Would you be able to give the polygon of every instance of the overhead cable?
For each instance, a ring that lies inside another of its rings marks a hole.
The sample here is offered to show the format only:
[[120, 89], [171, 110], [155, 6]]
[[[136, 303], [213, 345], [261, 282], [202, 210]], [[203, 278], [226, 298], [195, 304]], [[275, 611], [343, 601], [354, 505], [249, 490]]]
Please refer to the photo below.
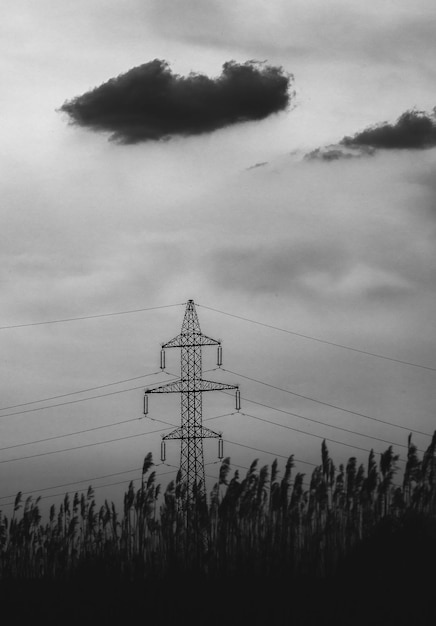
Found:
[[180, 306], [185, 303], [173, 304], [129, 310], [82, 316], [74, 317], [33, 322], [10, 325], [0, 326], [0, 330], [14, 329], [19, 328], [43, 325], [62, 323], [68, 322], [85, 320], [99, 318], [116, 316], [156, 310]]
[[394, 362], [404, 365], [410, 366], [436, 372], [436, 368], [403, 360], [372, 352], [327, 340], [322, 339], [287, 329], [282, 328], [241, 316], [203, 305], [197, 303], [197, 306], [234, 318], [271, 329], [313, 341], [351, 351], [369, 356]]
[[[311, 401], [332, 408], [370, 420], [385, 424], [386, 425], [418, 434], [430, 437], [433, 436], [429, 433], [425, 432], [405, 426], [400, 425], [374, 417], [336, 405], [319, 400], [312, 397], [297, 393], [287, 389], [279, 387], [251, 377], [229, 370], [221, 368], [224, 371], [259, 384]], [[291, 412], [285, 412], [298, 417], [312, 421], [317, 421], [310, 418], [306, 418]], [[335, 429], [340, 427], [331, 426]], [[268, 405], [260, 405], [264, 407]], [[266, 407], [270, 409], [274, 407]], [[361, 433], [353, 433], [356, 434], [363, 434]], [[347, 430], [345, 429], [339, 428], [342, 430]]]

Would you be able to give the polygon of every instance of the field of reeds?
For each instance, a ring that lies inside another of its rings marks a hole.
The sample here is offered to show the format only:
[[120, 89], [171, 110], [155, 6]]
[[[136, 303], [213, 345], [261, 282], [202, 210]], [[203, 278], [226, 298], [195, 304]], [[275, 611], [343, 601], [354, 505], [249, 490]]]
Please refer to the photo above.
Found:
[[427, 613], [417, 621], [412, 619], [435, 594], [425, 586], [429, 580], [427, 564], [434, 570], [436, 553], [436, 432], [421, 458], [409, 435], [406, 463], [401, 469], [391, 446], [377, 458], [371, 451], [366, 464], [358, 464], [355, 457], [336, 467], [323, 441], [320, 463], [312, 472], [309, 483], [303, 483], [303, 474], [295, 473], [292, 455], [279, 474], [277, 461], [261, 468], [255, 459], [244, 476], [232, 469], [229, 457], [222, 462], [218, 481], [206, 498], [202, 489], [188, 507], [180, 475], [162, 492], [156, 481], [151, 453], [145, 456], [140, 487], [128, 486], [121, 511], [108, 501], [97, 507], [93, 489], [64, 498], [58, 509], [52, 506], [48, 520], [42, 520], [37, 498], [17, 496], [11, 515], [0, 514], [0, 588], [10, 603], [25, 593], [44, 612], [45, 589], [63, 607], [71, 590], [82, 599], [88, 615], [121, 606], [125, 615], [131, 608], [152, 616], [155, 624], [171, 624], [190, 608], [192, 624], [198, 607], [208, 623], [288, 623], [303, 624], [316, 623], [316, 616], [334, 615], [335, 623], [360, 624], [367, 613], [377, 609], [379, 616], [374, 623], [386, 624], [395, 613], [395, 623], [423, 624], [436, 623], [436, 611], [430, 602]]

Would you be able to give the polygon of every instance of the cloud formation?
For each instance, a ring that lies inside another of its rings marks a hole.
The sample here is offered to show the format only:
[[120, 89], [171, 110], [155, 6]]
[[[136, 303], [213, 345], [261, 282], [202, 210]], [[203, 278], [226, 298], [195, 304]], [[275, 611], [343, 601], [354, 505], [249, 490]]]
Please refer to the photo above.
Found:
[[410, 110], [403, 113], [393, 125], [386, 122], [369, 127], [351, 136], [345, 136], [338, 144], [332, 144], [318, 148], [306, 154], [303, 159], [311, 161], [318, 160], [330, 162], [340, 160], [357, 158], [374, 155], [378, 149], [424, 149], [436, 147], [436, 106], [431, 113], [415, 110]]
[[359, 146], [355, 144], [346, 145], [346, 146], [338, 144], [333, 144], [324, 147], [318, 148], [308, 153], [304, 156], [305, 160], [320, 160], [329, 162], [344, 159], [360, 158], [364, 156], [371, 156], [375, 153], [375, 149], [371, 146]]
[[400, 116], [395, 124], [384, 123], [370, 127], [358, 133], [351, 137], [345, 137], [341, 140], [341, 144], [345, 146], [370, 146], [375, 148], [394, 149], [423, 149], [436, 146], [436, 110], [429, 114], [422, 111], [408, 110]]
[[254, 61], [248, 61], [242, 64], [231, 61], [224, 63], [221, 75], [214, 80], [202, 74], [191, 73], [185, 77], [173, 74], [166, 61], [157, 59], [132, 69], [88, 92], [65, 102], [60, 109], [69, 115], [73, 123], [93, 130], [112, 132], [111, 139], [123, 143], [136, 143], [144, 141], [166, 139], [176, 135], [196, 135], [212, 131], [240, 122], [263, 119], [286, 108], [292, 96], [288, 89], [293, 79], [292, 75], [285, 73], [282, 67], [277, 67]]

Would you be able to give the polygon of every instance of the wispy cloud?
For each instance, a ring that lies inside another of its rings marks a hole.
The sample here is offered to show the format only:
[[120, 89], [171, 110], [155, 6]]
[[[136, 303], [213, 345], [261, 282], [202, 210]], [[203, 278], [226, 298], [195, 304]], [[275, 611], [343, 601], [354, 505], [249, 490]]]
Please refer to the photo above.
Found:
[[345, 159], [360, 158], [364, 156], [372, 156], [376, 151], [370, 146], [361, 146], [351, 143], [346, 145], [346, 149], [342, 144], [333, 144], [320, 148], [318, 148], [305, 155], [305, 160], [320, 160], [329, 162], [341, 159]]
[[236, 123], [253, 120], [260, 120], [287, 108], [292, 96], [289, 89], [293, 77], [281, 68], [253, 61], [240, 64], [233, 61], [226, 62], [219, 77], [212, 79], [202, 74], [191, 73], [184, 77], [174, 74], [166, 61], [156, 59], [132, 69], [88, 92], [64, 103], [60, 109], [69, 115], [73, 123], [98, 131], [110, 131], [112, 139], [124, 143], [136, 143], [141, 141], [167, 139], [175, 135], [195, 135], [213, 131]]

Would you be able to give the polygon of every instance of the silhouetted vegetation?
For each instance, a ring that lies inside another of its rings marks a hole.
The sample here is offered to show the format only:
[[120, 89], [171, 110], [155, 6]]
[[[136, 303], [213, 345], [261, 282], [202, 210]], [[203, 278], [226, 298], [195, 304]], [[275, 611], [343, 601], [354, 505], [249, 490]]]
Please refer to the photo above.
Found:
[[[139, 611], [144, 593], [164, 604], [164, 613], [153, 617], [154, 623], [172, 623], [176, 618], [175, 607], [165, 599], [163, 589], [171, 589], [174, 599], [179, 593], [181, 605], [192, 584], [205, 603], [218, 590], [229, 600], [246, 591], [246, 606], [229, 608], [236, 621], [268, 619], [268, 623], [312, 623], [304, 619], [316, 619], [320, 601], [339, 624], [341, 612], [347, 607], [348, 623], [360, 624], [371, 607], [383, 612], [388, 605], [398, 624], [409, 614], [409, 623], [426, 624], [424, 619], [413, 622], [410, 593], [420, 593], [419, 608], [433, 595], [421, 595], [429, 578], [424, 567], [434, 564], [436, 555], [436, 431], [422, 459], [409, 436], [406, 462], [399, 484], [398, 458], [391, 446], [377, 458], [371, 450], [366, 466], [353, 457], [336, 468], [323, 441], [320, 464], [313, 471], [307, 488], [300, 473], [293, 473], [294, 461], [291, 455], [280, 475], [276, 459], [271, 466], [259, 466], [255, 459], [244, 476], [232, 470], [229, 457], [222, 462], [218, 479], [207, 499], [199, 493], [190, 525], [186, 523], [187, 515], [183, 486], [179, 476], [160, 494], [150, 453], [144, 460], [141, 484], [136, 490], [131, 482], [125, 494], [122, 512], [107, 501], [98, 508], [92, 486], [84, 494], [66, 495], [57, 510], [52, 505], [48, 520], [42, 521], [38, 499], [24, 498], [18, 493], [11, 516], [0, 515], [0, 579], [10, 598], [14, 597], [14, 581], [68, 585], [65, 589], [95, 590], [103, 584], [105, 601], [109, 607], [124, 591], [128, 595], [137, 589], [136, 604]], [[403, 591], [403, 585], [409, 604], [396, 612], [393, 594]], [[318, 600], [304, 611], [295, 600], [316, 593]], [[229, 619], [216, 606], [208, 623]], [[249, 613], [261, 598], [271, 605]], [[338, 606], [334, 601], [333, 588], [342, 600]], [[357, 612], [354, 601], [365, 605]], [[388, 615], [376, 623], [387, 623]], [[106, 595], [113, 584], [114, 592]]]

